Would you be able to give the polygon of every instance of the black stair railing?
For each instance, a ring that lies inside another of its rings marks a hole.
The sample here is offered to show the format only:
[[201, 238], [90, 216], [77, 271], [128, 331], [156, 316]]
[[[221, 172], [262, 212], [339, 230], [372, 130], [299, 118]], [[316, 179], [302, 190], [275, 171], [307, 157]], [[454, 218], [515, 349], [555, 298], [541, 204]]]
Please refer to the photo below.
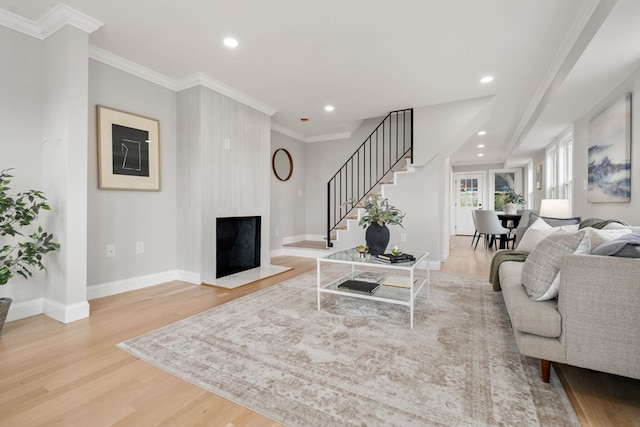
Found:
[[332, 247], [331, 233], [349, 214], [362, 199], [393, 170], [398, 163], [410, 155], [410, 161], [413, 162], [413, 109], [405, 109], [390, 112], [327, 183], [327, 246]]

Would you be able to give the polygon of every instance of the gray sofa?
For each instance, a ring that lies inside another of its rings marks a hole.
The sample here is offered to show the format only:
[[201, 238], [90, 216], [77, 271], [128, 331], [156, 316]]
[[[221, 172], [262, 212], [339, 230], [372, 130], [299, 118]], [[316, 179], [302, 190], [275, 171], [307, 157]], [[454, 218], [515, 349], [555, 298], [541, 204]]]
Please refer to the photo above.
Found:
[[500, 263], [498, 272], [504, 300], [511, 322], [520, 354], [541, 359], [542, 381], [549, 382], [551, 361], [634, 378], [640, 379], [640, 259], [590, 255], [565, 255], [562, 260], [558, 298], [546, 301], [531, 301], [521, 281], [523, 262], [509, 261]]

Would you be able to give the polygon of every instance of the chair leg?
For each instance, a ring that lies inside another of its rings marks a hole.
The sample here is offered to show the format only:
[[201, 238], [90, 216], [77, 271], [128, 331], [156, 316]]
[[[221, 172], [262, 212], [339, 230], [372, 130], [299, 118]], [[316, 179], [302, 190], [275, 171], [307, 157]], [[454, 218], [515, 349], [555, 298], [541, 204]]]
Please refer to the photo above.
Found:
[[541, 362], [541, 377], [543, 382], [548, 383], [549, 383], [550, 379], [550, 375], [551, 361], [542, 359]]
[[474, 251], [475, 251], [479, 242], [480, 236], [481, 238], [482, 233], [479, 233], [477, 237], [477, 239], [475, 244]]
[[474, 232], [474, 235], [472, 239], [471, 246], [473, 246], [474, 242], [474, 241], [476, 238], [477, 233], [478, 233], [476, 229]]

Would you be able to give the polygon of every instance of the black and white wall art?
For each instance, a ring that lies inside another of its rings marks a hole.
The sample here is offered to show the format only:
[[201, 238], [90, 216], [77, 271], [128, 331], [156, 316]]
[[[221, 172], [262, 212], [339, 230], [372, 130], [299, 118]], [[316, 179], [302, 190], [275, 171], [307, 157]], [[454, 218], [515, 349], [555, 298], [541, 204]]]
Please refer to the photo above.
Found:
[[137, 190], [156, 191], [160, 190], [159, 167], [159, 121], [154, 119], [101, 106], [97, 106], [98, 149], [99, 163], [99, 188], [114, 190]]

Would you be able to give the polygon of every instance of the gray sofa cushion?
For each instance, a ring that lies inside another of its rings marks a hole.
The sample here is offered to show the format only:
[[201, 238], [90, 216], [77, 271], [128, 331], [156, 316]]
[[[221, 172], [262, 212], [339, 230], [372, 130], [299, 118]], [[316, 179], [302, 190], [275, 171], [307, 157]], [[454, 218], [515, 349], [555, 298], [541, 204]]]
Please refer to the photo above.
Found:
[[507, 261], [501, 264], [499, 272], [504, 301], [514, 330], [528, 334], [537, 335], [543, 337], [556, 338], [561, 335], [561, 316], [557, 309], [557, 304], [555, 300], [537, 302], [531, 301], [525, 289], [521, 283], [521, 273], [523, 266], [522, 262]]

